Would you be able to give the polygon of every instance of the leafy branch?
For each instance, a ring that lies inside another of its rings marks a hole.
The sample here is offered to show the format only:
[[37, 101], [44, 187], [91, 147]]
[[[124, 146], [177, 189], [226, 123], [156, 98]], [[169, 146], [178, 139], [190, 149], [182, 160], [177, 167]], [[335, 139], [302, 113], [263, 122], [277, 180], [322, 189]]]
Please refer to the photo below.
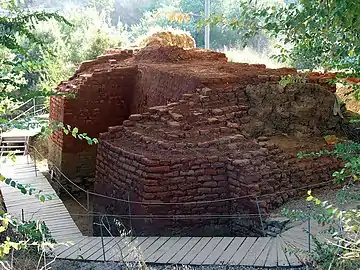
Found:
[[58, 130], [62, 130], [63, 134], [70, 135], [77, 139], [86, 141], [88, 145], [98, 144], [100, 140], [96, 138], [92, 138], [86, 133], [80, 133], [78, 127], [72, 127], [61, 122], [53, 121], [49, 122], [48, 120], [36, 118], [32, 116], [30, 117], [25, 117], [21, 119], [11, 122], [4, 119], [0, 119], [0, 127], [2, 126], [3, 129], [17, 128], [18, 129], [32, 129], [41, 128], [41, 132], [46, 133], [44, 134], [50, 135], [54, 132]]
[[88, 145], [97, 144], [99, 143], [99, 140], [97, 138], [93, 138], [89, 137], [87, 133], [79, 133], [79, 131], [77, 127], [71, 127], [70, 125], [66, 125], [61, 122], [60, 123], [53, 122], [52, 121], [50, 130], [51, 134], [52, 132], [60, 129], [61, 130], [67, 135], [70, 135], [77, 139], [82, 140], [86, 140], [86, 141]]
[[358, 234], [360, 231], [360, 213], [357, 209], [343, 210], [338, 209], [340, 208], [335, 207], [327, 201], [322, 201], [314, 196], [312, 195], [311, 191], [308, 191], [308, 196], [306, 200], [309, 202], [313, 202], [315, 206], [319, 207], [323, 210], [323, 214], [327, 219], [329, 221], [335, 222], [341, 226], [343, 230], [342, 231], [336, 230], [333, 234], [333, 238], [337, 241], [331, 244], [341, 249], [341, 253], [338, 255], [346, 259], [360, 259], [360, 241], [358, 238]]
[[33, 246], [39, 249], [50, 248], [54, 248], [56, 243], [52, 237], [47, 227], [44, 222], [40, 221], [28, 221], [20, 222], [14, 219], [10, 215], [6, 213], [2, 213], [0, 216], [0, 233], [5, 233], [10, 230], [16, 232], [15, 238], [19, 238], [23, 240], [11, 240], [10, 236], [7, 236], [5, 240], [0, 243], [0, 259], [9, 254], [12, 249], [17, 250], [26, 249]]

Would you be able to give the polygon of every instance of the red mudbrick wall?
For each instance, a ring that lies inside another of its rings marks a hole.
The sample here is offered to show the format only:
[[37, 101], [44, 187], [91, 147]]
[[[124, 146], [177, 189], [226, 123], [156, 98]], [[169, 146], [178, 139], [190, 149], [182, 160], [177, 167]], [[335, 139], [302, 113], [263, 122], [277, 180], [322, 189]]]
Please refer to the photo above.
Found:
[[[133, 93], [138, 70], [136, 66], [131, 67], [121, 67], [112, 69], [110, 72], [106, 70], [96, 71], [90, 74], [84, 74], [79, 77], [76, 82], [64, 82], [57, 87], [63, 92], [74, 92], [77, 97], [52, 97], [50, 101], [50, 119], [64, 123], [72, 128], [77, 127], [80, 133], [87, 133], [90, 138], [98, 138], [100, 132], [106, 131], [109, 126], [121, 124], [130, 114], [130, 104], [132, 103]], [[71, 135], [66, 135], [61, 131], [57, 131], [52, 135], [51, 140], [50, 159], [66, 174], [81, 184], [83, 177], [93, 178], [95, 166], [96, 146], [90, 145], [84, 140], [81, 141], [72, 137]]]
[[[292, 197], [298, 195], [297, 191], [284, 192], [289, 189], [320, 183], [331, 178], [331, 171], [340, 164], [334, 159], [323, 157], [314, 162], [310, 159], [298, 160], [296, 156], [297, 151], [315, 150], [326, 146], [322, 137], [329, 132], [336, 133], [341, 119], [333, 114], [335, 86], [327, 84], [324, 78], [317, 73], [310, 77], [307, 83], [295, 84], [284, 87], [278, 86], [282, 75], [297, 74], [295, 69], [268, 69], [263, 65], [252, 65], [226, 62], [225, 54], [194, 49], [186, 51], [180, 48], [163, 47], [159, 48], [146, 48], [135, 53], [131, 51], [112, 52], [93, 61], [83, 63], [73, 77], [57, 86], [60, 92], [73, 93], [75, 97], [51, 97], [50, 119], [78, 128], [80, 133], [85, 132], [91, 137], [101, 138], [99, 146], [88, 146], [86, 142], [75, 139], [58, 131], [51, 136], [49, 160], [81, 186], [94, 188], [96, 192], [112, 197], [142, 202], [146, 204], [128, 204], [104, 198], [94, 198], [95, 211], [111, 214], [158, 215], [234, 215], [258, 213], [253, 199], [259, 195], [261, 210], [265, 213]], [[244, 232], [243, 223], [231, 219], [205, 218], [189, 219], [134, 219], [132, 225], [135, 230], [150, 233], [156, 231], [166, 232], [168, 228], [187, 229], [195, 234], [203, 232]], [[190, 201], [219, 200], [240, 196], [252, 197], [233, 201], [221, 201], [214, 204], [183, 204]], [[148, 205], [147, 202], [164, 202], [177, 204]], [[267, 196], [279, 190], [280, 194]]]
[[[323, 186], [322, 182], [331, 180], [332, 171], [339, 167], [340, 163], [332, 157], [322, 157], [316, 160], [310, 159], [297, 159], [298, 151], [314, 151], [328, 147], [320, 134], [337, 130], [340, 119], [332, 114], [333, 93], [320, 85], [314, 84], [295, 85], [283, 89], [275, 82], [262, 84], [225, 90], [205, 88], [201, 89], [195, 94], [185, 94], [178, 103], [150, 108], [142, 114], [131, 115], [123, 126], [111, 127], [107, 133], [102, 134], [97, 159], [95, 191], [106, 196], [141, 202], [144, 204], [130, 204], [115, 202], [110, 199], [96, 198], [95, 208], [97, 212], [121, 215], [145, 215], [149, 217], [132, 220], [132, 227], [136, 232], [172, 234], [174, 229], [187, 228], [186, 233], [209, 235], [228, 233], [248, 234], [255, 233], [240, 220], [235, 221], [230, 218], [200, 218], [205, 215], [231, 215], [258, 214], [254, 198], [259, 197], [259, 202], [262, 213], [266, 214], [272, 209], [279, 206], [290, 198], [306, 193], [308, 186], [316, 185]], [[288, 113], [278, 110], [267, 112], [270, 102], [266, 98], [274, 94], [277, 98], [273, 105], [279, 100]], [[194, 219], [164, 219], [170, 215], [196, 215]], [[186, 204], [187, 202], [221, 200], [215, 203]], [[237, 200], [220, 201], [224, 199], [244, 196], [249, 197]], [[306, 100], [316, 91], [314, 103]], [[148, 205], [148, 203], [165, 202], [165, 205]], [[261, 120], [263, 110], [269, 114]], [[122, 218], [126, 224], [128, 219]]]

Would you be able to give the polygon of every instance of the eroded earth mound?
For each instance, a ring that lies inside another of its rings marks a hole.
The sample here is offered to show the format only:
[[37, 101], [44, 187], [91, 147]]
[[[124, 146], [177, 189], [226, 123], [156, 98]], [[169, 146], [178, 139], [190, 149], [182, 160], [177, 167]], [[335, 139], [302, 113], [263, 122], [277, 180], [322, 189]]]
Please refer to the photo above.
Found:
[[192, 49], [196, 47], [195, 41], [189, 34], [183, 33], [178, 33], [170, 31], [160, 31], [162, 32], [157, 32], [151, 35], [140, 42], [140, 47], [153, 46], [175, 46], [186, 49]]

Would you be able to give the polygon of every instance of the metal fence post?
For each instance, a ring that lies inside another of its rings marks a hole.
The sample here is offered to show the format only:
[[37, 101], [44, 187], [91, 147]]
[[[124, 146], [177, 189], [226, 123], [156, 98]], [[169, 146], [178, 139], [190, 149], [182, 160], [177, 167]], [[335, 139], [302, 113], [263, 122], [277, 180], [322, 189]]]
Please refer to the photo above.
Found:
[[34, 96], [33, 101], [33, 116], [35, 116], [36, 112], [36, 99]]
[[87, 210], [89, 214], [90, 208], [90, 202], [89, 191], [86, 191], [86, 195], [87, 199], [86, 197], [87, 201]]
[[91, 234], [91, 227], [92, 225], [90, 213], [90, 199], [89, 195], [90, 197], [89, 191], [86, 191], [87, 208], [88, 220], [88, 227], [89, 225], [88, 230], [89, 234]]
[[128, 205], [129, 221], [129, 225], [131, 233], [132, 236], [132, 216], [131, 205], [130, 196], [130, 192], [128, 192], [128, 197], [127, 195], [128, 201]]
[[311, 228], [310, 217], [309, 215], [308, 222], [308, 251], [310, 254], [311, 250], [311, 234], [310, 232]]
[[21, 215], [23, 224], [25, 221], [24, 213], [24, 209], [21, 209]]
[[258, 212], [259, 216], [262, 229], [263, 236], [265, 236], [265, 231], [263, 221], [260, 207], [258, 197], [255, 198]]
[[37, 176], [37, 171], [36, 158], [36, 150], [34, 150], [34, 160], [35, 172], [35, 176]]
[[101, 239], [103, 254], [103, 259], [104, 263], [106, 261], [105, 252], [104, 242], [103, 235], [103, 227], [102, 229], [103, 223], [103, 216], [100, 216], [100, 221], [101, 219], [100, 225], [100, 229]]

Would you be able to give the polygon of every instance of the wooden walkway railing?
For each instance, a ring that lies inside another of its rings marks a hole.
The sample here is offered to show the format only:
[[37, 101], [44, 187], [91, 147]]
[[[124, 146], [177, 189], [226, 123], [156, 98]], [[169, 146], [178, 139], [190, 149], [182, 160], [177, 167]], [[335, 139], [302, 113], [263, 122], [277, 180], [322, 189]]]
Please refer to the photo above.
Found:
[[[222, 264], [267, 267], [298, 267], [304, 264], [297, 254], [287, 251], [291, 245], [306, 250], [308, 246], [308, 234], [300, 227], [296, 227], [277, 237], [143, 237], [93, 237], [83, 236], [59, 197], [43, 203], [34, 197], [22, 194], [17, 190], [4, 183], [0, 183], [1, 190], [8, 213], [20, 219], [24, 213], [26, 219], [33, 219], [45, 221], [54, 239], [58, 242], [72, 241], [74, 245], [57, 247], [54, 251], [55, 256], [63, 259], [101, 261], [137, 261], [141, 260], [146, 263], [203, 265]], [[18, 156], [15, 164], [10, 162], [1, 165], [0, 170], [3, 175], [23, 184], [30, 184], [37, 189], [41, 189], [44, 193], [51, 194], [56, 193], [46, 178], [40, 173], [35, 174], [36, 167], [30, 159], [29, 163], [26, 156]], [[306, 223], [303, 228], [307, 228]]]

